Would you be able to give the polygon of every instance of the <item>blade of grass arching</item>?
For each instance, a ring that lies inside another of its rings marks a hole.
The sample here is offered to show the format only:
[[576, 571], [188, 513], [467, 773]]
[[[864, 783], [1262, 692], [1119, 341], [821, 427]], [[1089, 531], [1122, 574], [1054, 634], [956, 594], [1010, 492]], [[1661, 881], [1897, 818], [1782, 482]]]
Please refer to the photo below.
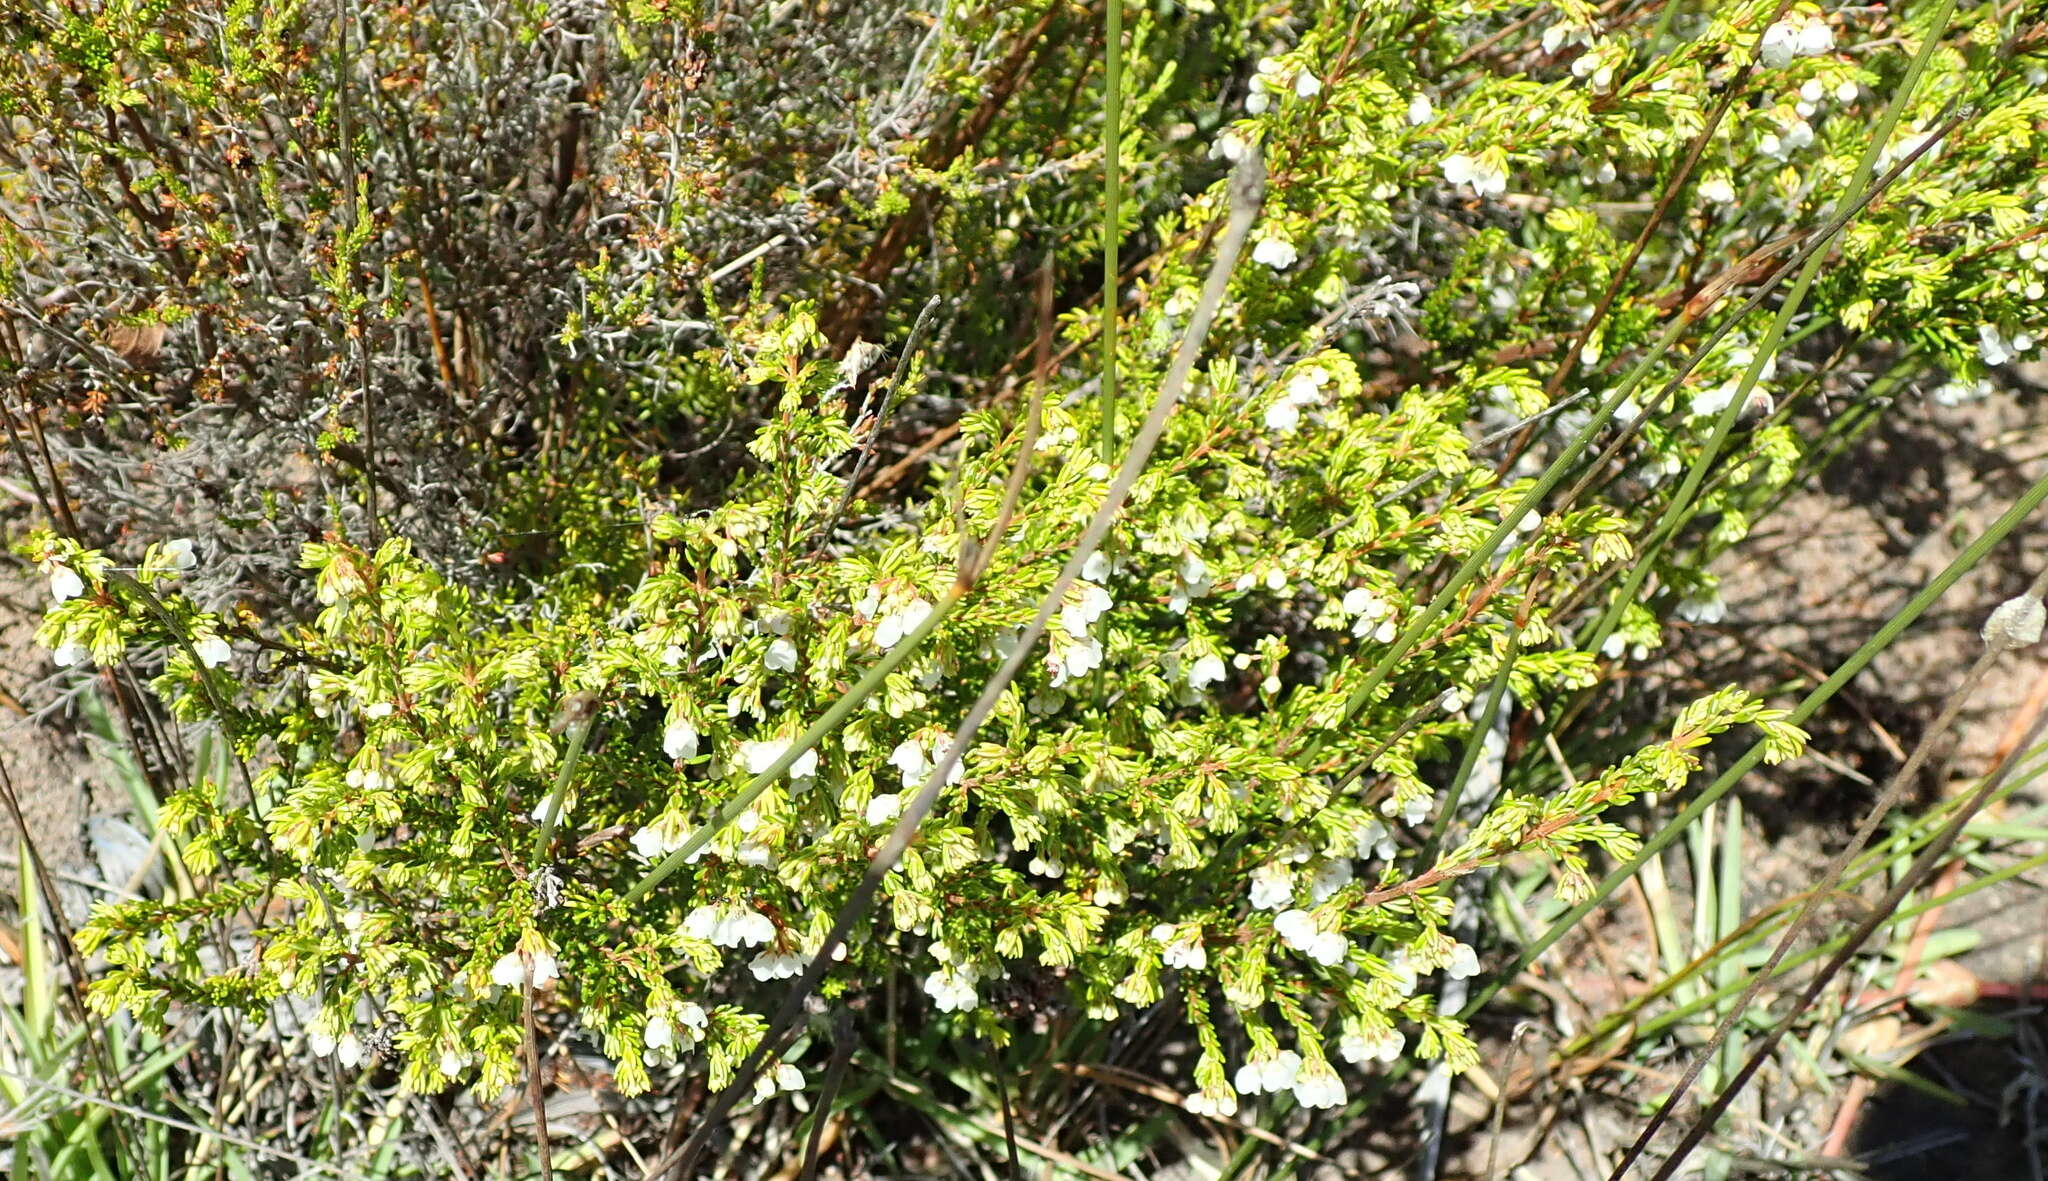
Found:
[[[1786, 721], [1799, 726], [1834, 696], [1968, 571], [2048, 498], [2048, 476], [2033, 485], [1828, 677], [1792, 710]], [[1610, 900], [1615, 890], [1639, 871], [1643, 863], [1683, 835], [1704, 811], [1764, 760], [1765, 744], [1761, 739], [1643, 844], [1636, 855], [1603, 878], [1590, 896], [1560, 917], [1535, 943], [1525, 948], [1515, 961], [1485, 985], [1460, 1014], [1468, 1018], [1496, 995], [1502, 986], [1530, 966], [1562, 936]]]
[[[126, 1103], [111, 1100], [105, 1096], [86, 1093], [53, 1081], [45, 1081], [41, 1085], [51, 1092], [75, 1103], [103, 1109], [111, 1114], [125, 1117], [125, 1121], [114, 1121], [114, 1127], [128, 1121], [137, 1125], [157, 1124], [199, 1137], [215, 1137], [253, 1154], [298, 1166], [300, 1176], [321, 1175], [355, 1179], [356, 1174], [327, 1162], [277, 1148], [225, 1131], [207, 1128], [190, 1121]], [[128, 1175], [110, 1172], [103, 1176], [115, 1178]]]
[[[888, 872], [897, 864], [942, 791], [952, 771], [1036, 647], [1064, 597], [1117, 518], [1164, 431], [1189, 380], [1263, 198], [1264, 172], [1257, 154], [1248, 152], [1229, 181], [1229, 213], [1199, 300], [1154, 401], [1105, 494], [1013, 650], [971, 706], [917, 794], [905, 806], [886, 842], [875, 852], [852, 896], [840, 909], [822, 943], [730, 1083], [700, 1118], [699, 1128], [674, 1156], [657, 1163], [650, 1177], [687, 1175], [714, 1129], [745, 1094], [770, 1055], [778, 1053], [801, 1018], [805, 1001], [821, 982], [856, 921], [865, 915]], [[956, 580], [953, 598], [965, 590]]]
[[1732, 398], [1716, 418], [1708, 440], [1694, 458], [1681, 485], [1640, 550], [1602, 620], [1584, 647], [1595, 652], [1612, 632], [1627, 604], [1634, 601], [1653, 564], [1654, 554], [1690, 519], [1696, 493], [1736, 422], [1745, 411], [1765, 365], [1773, 362], [1785, 335], [1828, 256], [1829, 247], [1846, 226], [1839, 213], [1860, 208], [1872, 187], [1878, 164], [1935, 49], [1940, 46], [1955, 0], [1943, 0], [1926, 38], [1908, 66], [1829, 219], [1837, 223], [1815, 235], [1798, 276], [1756, 348]]
[[[1101, 214], [1102, 256], [1100, 414], [1098, 458], [1104, 465], [1114, 464], [1118, 405], [1118, 333], [1120, 312], [1118, 254], [1121, 229], [1122, 63], [1123, 59], [1122, 0], [1105, 0], [1105, 61], [1103, 145], [1104, 167], [1104, 193]], [[1109, 680], [1105, 669], [1092, 676], [1091, 694], [1098, 712], [1102, 707]], [[1110, 764], [1110, 731], [1106, 724], [1101, 728], [1102, 766]]]
[[562, 757], [556, 780], [545, 802], [543, 818], [536, 834], [530, 865], [536, 871], [543, 865], [561, 814], [561, 806], [584, 750], [589, 733], [596, 723], [597, 699], [589, 693], [570, 694], [559, 708], [559, 729], [566, 730], [567, 747]]
[[[117, 1178], [127, 1175], [106, 1160], [99, 1135], [115, 1113], [111, 1107], [94, 1102], [66, 1131], [66, 1144], [53, 1159], [53, 1173], [77, 1158], [86, 1175], [98, 1178]], [[169, 1069], [190, 1052], [196, 1043], [190, 1041], [157, 1052], [119, 1080], [120, 1085], [100, 1097], [116, 1102], [136, 1103], [139, 1091], [154, 1095], [160, 1090], [155, 1085]], [[164, 1175], [170, 1166], [161, 1124], [143, 1123], [132, 1133], [143, 1138], [138, 1150], [140, 1162], [151, 1176]], [[152, 1109], [161, 1105], [160, 1100], [144, 1105]]]

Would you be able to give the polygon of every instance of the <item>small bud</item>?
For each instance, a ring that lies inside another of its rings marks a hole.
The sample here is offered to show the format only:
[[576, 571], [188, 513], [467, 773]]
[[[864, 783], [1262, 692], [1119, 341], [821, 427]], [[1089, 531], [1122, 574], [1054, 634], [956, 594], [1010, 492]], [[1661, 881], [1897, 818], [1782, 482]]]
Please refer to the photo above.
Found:
[[587, 690], [580, 690], [567, 695], [563, 700], [549, 730], [551, 734], [561, 734], [573, 726], [587, 725], [596, 715], [601, 702], [597, 694]]
[[1987, 646], [1998, 651], [2013, 651], [2033, 645], [2040, 640], [2048, 617], [2048, 609], [2040, 598], [2023, 594], [2001, 603], [1990, 615], [1983, 627], [1981, 637]]

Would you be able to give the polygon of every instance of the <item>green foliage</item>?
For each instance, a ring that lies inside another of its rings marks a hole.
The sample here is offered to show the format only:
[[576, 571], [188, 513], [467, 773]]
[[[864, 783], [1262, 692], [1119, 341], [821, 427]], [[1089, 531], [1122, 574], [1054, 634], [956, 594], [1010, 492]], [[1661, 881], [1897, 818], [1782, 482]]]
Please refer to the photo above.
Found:
[[[1100, 83], [1082, 9], [994, 4], [864, 36], [915, 67], [916, 107], [829, 53], [824, 78], [765, 100], [775, 17], [708, 26], [649, 2], [578, 27], [632, 70], [582, 92], [603, 151], [463, 170], [467, 115], [431, 81], [464, 61], [452, 9], [431, 2], [365, 22], [381, 100], [292, 73], [334, 28], [293, 6], [194, 14], [116, 5], [25, 32], [12, 114], [84, 153], [64, 182], [157, 222], [159, 318], [242, 340], [192, 363], [190, 394], [268, 381], [246, 363], [286, 307], [332, 323], [293, 356], [321, 457], [356, 469], [271, 603], [216, 611], [193, 546], [32, 535], [23, 547], [61, 592], [39, 635], [65, 665], [141, 660], [173, 717], [219, 730], [242, 762], [162, 803], [196, 892], [99, 909], [81, 941], [108, 961], [93, 1003], [159, 1018], [175, 1003], [257, 1012], [287, 996], [318, 1007], [307, 1041], [351, 1064], [382, 1051], [409, 1087], [502, 1089], [522, 1074], [522, 987], [530, 974], [600, 1047], [629, 1093], [681, 1070], [726, 1087], [976, 696], [1008, 654], [1109, 485], [1092, 372], [1053, 365], [1034, 445], [1016, 366], [1041, 258], [1059, 278], [1057, 343], [1090, 344], [1100, 310], [1073, 304], [1101, 250], [1086, 88]], [[1260, 1091], [1332, 1107], [1359, 1065], [1409, 1056], [1471, 1066], [1478, 1051], [1429, 978], [1481, 970], [1452, 920], [1456, 880], [1509, 862], [1546, 867], [1566, 903], [1588, 895], [1593, 865], [1638, 848], [1621, 810], [1645, 794], [1683, 792], [1712, 736], [1753, 726], [1780, 760], [1804, 741], [1780, 711], [1730, 688], [1654, 720], [1572, 724], [1636, 664], [1724, 609], [1704, 568], [1810, 468], [1808, 400], [1880, 361], [1975, 378], [2041, 336], [2040, 58], [2001, 51], [1990, 7], [1950, 31], [1888, 157], [1902, 161], [1957, 102], [1976, 110], [1838, 238], [1793, 342], [1744, 390], [1763, 332], [1735, 309], [1836, 206], [1904, 60], [1888, 41], [1937, 35], [1873, 10], [1793, 9], [1785, 27], [1827, 46], [1778, 55], [1765, 1], [1686, 7], [1609, 28], [1589, 5], [1421, 4], [1160, 5], [1130, 12], [1122, 257], [1138, 260], [1119, 312], [1122, 398], [1150, 401], [1192, 317], [1228, 200], [1220, 160], [1262, 154], [1267, 200], [1189, 389], [1112, 534], [972, 746], [821, 990], [839, 1004], [910, 992], [948, 1035], [1005, 1046], [1020, 1035], [1008, 997], [1061, 996], [1098, 1028], [1169, 997], [1195, 1038], [1192, 1110], [1226, 1114]], [[378, 509], [367, 391], [398, 399], [452, 380], [446, 406], [403, 423], [455, 460], [484, 506], [446, 537], [426, 497]], [[1473, 702], [1504, 677], [1514, 703], [1556, 730], [1502, 757], [1502, 792], [1445, 816]], [[658, 885], [641, 885], [937, 610], [942, 620], [869, 699]], [[404, 343], [438, 337], [407, 276], [483, 320], [508, 292], [493, 382]], [[106, 114], [171, 107], [242, 147], [229, 184]], [[861, 335], [896, 340], [934, 289], [955, 303], [932, 348], [866, 372], [850, 358]], [[1631, 372], [1641, 382], [1535, 515], [1517, 506]], [[242, 294], [262, 255], [239, 216], [290, 225], [294, 281]], [[1702, 453], [1712, 422], [1737, 395], [1756, 407], [1726, 454]], [[485, 207], [526, 185], [533, 237], [508, 237]], [[1691, 463], [1710, 475], [1666, 536], [1651, 533]], [[580, 45], [527, 13], [505, 27], [552, 54]], [[932, 444], [876, 485], [855, 456]], [[215, 925], [236, 925], [256, 950], [234, 964], [209, 953]], [[295, 139], [257, 133], [287, 96]], [[744, 211], [764, 209], [776, 230], [725, 235]], [[1677, 171], [1726, 96], [1692, 177]], [[91, 232], [121, 242], [134, 227], [116, 212]], [[1468, 560], [1480, 575], [1431, 608]], [[479, 548], [509, 576], [476, 577]]]

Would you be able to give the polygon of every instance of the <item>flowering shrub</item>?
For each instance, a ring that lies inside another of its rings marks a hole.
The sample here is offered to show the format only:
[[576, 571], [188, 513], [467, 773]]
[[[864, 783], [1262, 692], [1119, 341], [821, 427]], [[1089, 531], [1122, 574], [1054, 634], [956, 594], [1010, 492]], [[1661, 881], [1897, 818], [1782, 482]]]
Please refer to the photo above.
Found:
[[[1559, 725], [1568, 771], [1508, 749], [1504, 791], [1459, 814], [1456, 758], [1495, 687], [1552, 723], [1669, 642], [1668, 619], [1709, 626], [1726, 610], [1704, 570], [1812, 460], [1796, 409], [1823, 390], [1854, 397], [1871, 373], [1967, 382], [2034, 349], [2040, 323], [2043, 95], [1985, 4], [1943, 30], [1875, 10], [1740, 2], [1615, 27], [1578, 2], [1526, 23], [1492, 3], [1303, 7], [1218, 3], [1134, 15], [1125, 95], [1146, 175], [1118, 224], [1144, 259], [1119, 310], [1124, 405], [1106, 426], [1126, 433], [1202, 303], [1201, 274], [1230, 203], [1220, 163], [1258, 154], [1270, 179], [1246, 261], [1233, 271], [1195, 379], [1109, 538], [1065, 595], [1041, 652], [999, 701], [821, 990], [842, 1005], [905, 982], [949, 1031], [1004, 1044], [1059, 1004], [1101, 1024], [1171, 997], [1195, 1040], [1188, 1109], [1218, 1115], [1263, 1092], [1334, 1107], [1361, 1066], [1411, 1056], [1469, 1066], [1475, 1047], [1430, 980], [1479, 974], [1482, 951], [1450, 928], [1456, 880], [1514, 858], [1547, 865], [1566, 901], [1587, 895], [1590, 864], [1634, 849], [1612, 810], [1684, 786], [1714, 735], [1755, 726], [1779, 759], [1803, 739], [1764, 703], [1730, 688], [1637, 735]], [[447, 546], [382, 535], [374, 499], [334, 509], [269, 608], [189, 592], [225, 538], [98, 546], [47, 531], [25, 541], [56, 601], [39, 636], [63, 665], [154, 660], [154, 692], [176, 718], [226, 733], [240, 767], [165, 800], [161, 819], [202, 888], [193, 898], [103, 907], [82, 937], [110, 966], [92, 993], [103, 1010], [313, 1003], [308, 1043], [352, 1067], [379, 1052], [417, 1089], [514, 1080], [528, 985], [599, 1042], [628, 1093], [673, 1070], [726, 1088], [887, 836], [1047, 592], [1110, 482], [1096, 369], [1063, 361], [1035, 420], [1016, 382], [933, 409], [939, 373], [1003, 371], [1020, 253], [1081, 274], [1103, 243], [1059, 230], [1102, 197], [1060, 105], [1091, 72], [1076, 11], [1007, 5], [933, 24], [917, 108], [859, 131], [873, 151], [833, 184], [814, 144], [750, 166], [758, 115], [671, 135], [696, 88], [721, 112], [754, 100], [686, 35], [758, 51], [773, 22], [707, 28], [649, 6], [526, 28], [548, 54], [607, 37], [642, 84], [584, 98], [609, 144], [575, 192], [618, 242], [566, 217], [517, 303], [524, 371], [556, 373], [577, 411], [501, 439], [470, 423], [438, 436], [495, 514], [554, 530], [558, 547], [517, 583], [476, 577]], [[396, 351], [433, 312], [364, 302], [362, 267], [394, 274], [432, 218], [363, 181], [364, 216], [333, 228], [330, 314]], [[760, 262], [750, 277], [689, 254], [680, 224], [712, 232], [734, 218], [726, 189], [780, 211], [815, 271], [855, 276], [845, 291]], [[361, 456], [351, 418], [371, 380], [346, 331], [307, 384], [324, 456]], [[264, 320], [232, 316], [242, 263], [215, 238], [150, 317], [206, 316], [259, 340]], [[72, 51], [105, 35], [69, 22], [30, 48], [95, 77], [111, 110], [146, 103], [156, 84]], [[1801, 313], [1789, 345], [1738, 306], [1810, 238], [1830, 265], [1774, 305]], [[901, 273], [968, 296], [932, 347], [872, 366], [862, 332], [902, 341], [926, 295]], [[1821, 232], [1866, 160], [1898, 168], [1837, 240]], [[167, 159], [154, 165], [164, 216], [196, 235], [230, 204], [174, 195]], [[901, 661], [820, 743], [792, 747], [883, 659]], [[930, 437], [929, 470], [868, 482], [867, 450], [908, 447]], [[1666, 182], [1692, 186], [1628, 270], [1630, 244]], [[1859, 42], [1941, 38], [1922, 75]], [[378, 352], [378, 379], [402, 395], [429, 361]], [[1912, 79], [1895, 143], [1869, 145], [1875, 115]], [[75, 99], [51, 87], [22, 116], [61, 125]], [[796, 1060], [754, 1082], [761, 1098], [808, 1085]], [[704, 475], [680, 476], [670, 431], [703, 443]], [[240, 362], [212, 353], [185, 357], [194, 384]], [[1078, 349], [1098, 322], [1082, 307], [1057, 330]]]
[[[763, 467], [709, 514], [652, 518], [656, 549], [620, 566], [640, 579], [631, 592], [552, 615], [516, 611], [441, 579], [394, 539], [370, 554], [340, 541], [308, 544], [303, 558], [324, 608], [304, 631], [265, 637], [272, 653], [238, 685], [207, 653], [227, 627], [177, 593], [179, 547], [154, 547], [130, 585], [105, 579], [106, 558], [47, 536], [34, 543], [56, 582], [91, 584], [52, 609], [43, 639], [105, 658], [136, 645], [170, 648], [158, 689], [180, 717], [212, 717], [258, 762], [246, 808], [215, 781], [173, 798], [162, 813], [195, 873], [241, 870], [195, 903], [128, 903], [98, 917], [89, 938], [116, 967], [95, 993], [100, 1003], [148, 1011], [172, 1002], [256, 1006], [286, 993], [320, 1000], [322, 1045], [383, 1039], [419, 1088], [471, 1075], [496, 1088], [514, 1076], [522, 960], [601, 1038], [627, 1091], [648, 1085], [647, 1065], [702, 1042], [715, 1086], [761, 1030], [754, 984], [797, 974], [899, 808], [1051, 579], [1048, 564], [1103, 493], [1104, 472], [1089, 449], [1043, 445], [1025, 504], [989, 575], [855, 716], [643, 900], [623, 896], [839, 696], [864, 665], [907, 639], [951, 582], [960, 539], [991, 527], [993, 496], [872, 531], [844, 557], [811, 556], [842, 491], [823, 466], [851, 447], [832, 365], [805, 357], [818, 341], [801, 309], [747, 358], [753, 373], [783, 377], [782, 413], [754, 439]], [[1679, 788], [1710, 735], [1776, 716], [1738, 693], [1703, 700], [1663, 740], [1567, 794], [1504, 797], [1468, 840], [1427, 867], [1406, 863], [1428, 833], [1436, 789], [1420, 768], [1468, 726], [1445, 702], [1468, 699], [1502, 671], [1525, 698], [1592, 683], [1596, 659], [1547, 638], [1535, 588], [1621, 557], [1618, 519], [1594, 509], [1546, 521], [1502, 555], [1496, 574], [1427, 640], [1428, 662], [1356, 711], [1345, 700], [1418, 604], [1391, 572], [1467, 555], [1516, 495], [1468, 462], [1462, 390], [1368, 407], [1351, 358], [1331, 351], [1302, 358], [1255, 392], [1219, 362], [1136, 492], [1133, 510], [1067, 598], [1037, 671], [1013, 687], [885, 891], [885, 919], [851, 943], [832, 991], [858, 991], [903, 970], [967, 1030], [1001, 1040], [1007, 1027], [988, 997], [1008, 978], [1051, 973], [1098, 1019], [1179, 994], [1207, 1051], [1196, 1074], [1212, 1110], [1231, 1110], [1236, 1091], [1286, 1090], [1317, 1106], [1344, 1094], [1324, 1057], [1389, 1058], [1411, 1037], [1422, 1054], [1470, 1062], [1471, 1043], [1417, 988], [1422, 976], [1478, 972], [1474, 950], [1445, 934], [1439, 882], [1535, 849], [1564, 866], [1566, 893], [1582, 889], [1589, 850], [1626, 851], [1632, 838], [1599, 815], [1643, 792]], [[579, 693], [597, 701], [591, 740], [568, 782], [558, 835], [537, 864], [527, 858], [565, 752], [549, 723]], [[988, 418], [969, 423], [962, 487], [997, 488], [1020, 440]], [[223, 964], [196, 937], [209, 919], [234, 919], [259, 893], [289, 905], [243, 929], [251, 959]], [[1309, 388], [1321, 412], [1275, 439], [1244, 403], [1290, 399]], [[1246, 1058], [1222, 1050], [1215, 997], [1251, 1040]], [[1088, 423], [1053, 408], [1051, 438]]]

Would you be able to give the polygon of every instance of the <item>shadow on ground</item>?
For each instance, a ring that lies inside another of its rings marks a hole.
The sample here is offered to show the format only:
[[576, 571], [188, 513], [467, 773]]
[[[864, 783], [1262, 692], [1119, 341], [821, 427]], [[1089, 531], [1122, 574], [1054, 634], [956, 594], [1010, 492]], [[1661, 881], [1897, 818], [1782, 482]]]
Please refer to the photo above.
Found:
[[1850, 1148], [1871, 1181], [2018, 1181], [2048, 1177], [2048, 1018], [2038, 1003], [2021, 1009], [2007, 1001], [1981, 1005], [1957, 1015], [1953, 1031], [1936, 1039], [1903, 1066], [1903, 1076], [1879, 1089], [1863, 1114]]

